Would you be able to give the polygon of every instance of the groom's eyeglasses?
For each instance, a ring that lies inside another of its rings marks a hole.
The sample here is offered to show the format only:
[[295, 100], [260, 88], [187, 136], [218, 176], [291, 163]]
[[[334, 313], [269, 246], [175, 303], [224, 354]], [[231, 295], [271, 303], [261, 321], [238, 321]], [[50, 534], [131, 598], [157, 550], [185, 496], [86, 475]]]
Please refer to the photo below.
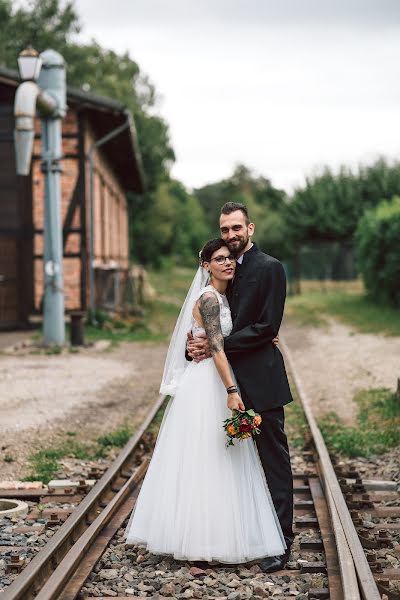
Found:
[[229, 262], [234, 263], [236, 262], [236, 258], [232, 255], [226, 256], [220, 255], [218, 256], [213, 258], [210, 260], [214, 260], [217, 264], [222, 265], [228, 260]]

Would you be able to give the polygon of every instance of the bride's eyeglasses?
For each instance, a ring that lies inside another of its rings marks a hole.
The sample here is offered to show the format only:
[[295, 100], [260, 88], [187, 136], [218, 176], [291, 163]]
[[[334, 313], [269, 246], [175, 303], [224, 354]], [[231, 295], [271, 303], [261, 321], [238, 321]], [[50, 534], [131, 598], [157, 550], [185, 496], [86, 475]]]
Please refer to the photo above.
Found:
[[232, 263], [234, 263], [236, 262], [236, 258], [232, 255], [227, 256], [219, 255], [219, 256], [212, 258], [211, 261], [215, 261], [218, 265], [222, 265], [225, 264], [226, 260], [227, 260]]

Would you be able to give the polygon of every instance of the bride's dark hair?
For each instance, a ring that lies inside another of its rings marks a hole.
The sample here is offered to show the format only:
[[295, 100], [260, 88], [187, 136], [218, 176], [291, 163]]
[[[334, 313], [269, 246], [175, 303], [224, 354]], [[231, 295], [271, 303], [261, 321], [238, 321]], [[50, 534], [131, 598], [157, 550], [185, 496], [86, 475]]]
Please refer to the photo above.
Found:
[[201, 264], [205, 262], [210, 262], [212, 256], [215, 251], [223, 247], [227, 247], [225, 241], [220, 238], [216, 238], [218, 239], [213, 239], [206, 242], [199, 254]]

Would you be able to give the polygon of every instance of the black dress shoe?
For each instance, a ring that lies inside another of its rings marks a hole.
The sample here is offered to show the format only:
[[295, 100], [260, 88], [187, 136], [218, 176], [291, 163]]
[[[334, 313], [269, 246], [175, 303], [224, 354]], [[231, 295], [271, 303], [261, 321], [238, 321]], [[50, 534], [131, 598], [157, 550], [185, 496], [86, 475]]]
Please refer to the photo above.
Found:
[[277, 571], [284, 569], [289, 559], [290, 555], [290, 548], [283, 555], [277, 556], [267, 557], [262, 560], [259, 564], [260, 567], [264, 573], [269, 573]]

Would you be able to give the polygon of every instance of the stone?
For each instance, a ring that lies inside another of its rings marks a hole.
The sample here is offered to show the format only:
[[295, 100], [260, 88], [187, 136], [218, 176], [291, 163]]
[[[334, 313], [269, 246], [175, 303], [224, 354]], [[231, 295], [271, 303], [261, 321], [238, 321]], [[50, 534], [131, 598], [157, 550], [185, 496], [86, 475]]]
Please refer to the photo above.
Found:
[[140, 582], [137, 586], [137, 589], [141, 591], [146, 592], [154, 591], [154, 590], [153, 586], [146, 585], [144, 582]]
[[144, 556], [142, 555], [138, 555], [136, 559], [136, 563], [139, 564], [145, 561], [146, 560]]
[[189, 572], [190, 572], [191, 575], [195, 577], [205, 576], [207, 574], [206, 571], [200, 568], [195, 567], [191, 567]]
[[240, 598], [240, 593], [236, 591], [232, 592], [228, 595], [228, 600], [239, 600]]
[[99, 351], [104, 351], [108, 349], [111, 345], [111, 341], [109, 340], [99, 340], [95, 342], [94, 342], [93, 346], [94, 350]]
[[283, 589], [280, 587], [275, 587], [275, 588], [272, 592], [272, 596], [279, 596], [283, 594]]
[[265, 587], [258, 584], [259, 585], [254, 586], [253, 589], [253, 593], [263, 598], [268, 597], [269, 593], [265, 588]]
[[175, 584], [172, 582], [166, 582], [168, 583], [164, 583], [160, 589], [160, 593], [166, 596], [174, 596], [176, 589]]
[[255, 564], [249, 569], [253, 574], [262, 573], [262, 570], [258, 564]]
[[246, 568], [242, 568], [244, 569], [240, 569], [239, 574], [239, 575], [241, 578], [245, 578], [252, 577], [253, 576], [253, 572]]
[[101, 579], [112, 580], [117, 578], [119, 574], [117, 569], [101, 569], [98, 574]]

